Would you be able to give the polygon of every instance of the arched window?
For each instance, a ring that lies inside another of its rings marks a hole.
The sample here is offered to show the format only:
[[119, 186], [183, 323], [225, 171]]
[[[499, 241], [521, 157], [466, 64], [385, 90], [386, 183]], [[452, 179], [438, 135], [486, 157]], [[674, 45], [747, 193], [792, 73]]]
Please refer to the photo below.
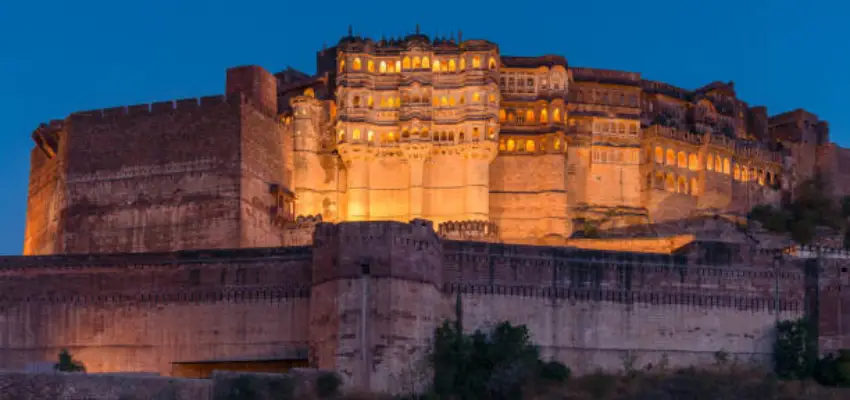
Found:
[[561, 142], [559, 138], [556, 138], [554, 142], [554, 149], [556, 150], [560, 150], [561, 144]]
[[513, 151], [515, 148], [515, 143], [513, 139], [509, 139], [507, 142], [507, 151]]
[[450, 59], [448, 62], [448, 71], [451, 72], [455, 72], [456, 70], [456, 64], [454, 59]]
[[743, 166], [741, 170], [741, 180], [745, 182], [749, 181], [750, 174], [749, 172], [749, 168], [745, 166]]
[[422, 60], [422, 68], [427, 69], [428, 69], [431, 67], [430, 62], [430, 60], [428, 56], [424, 56]]
[[370, 94], [367, 98], [367, 107], [372, 108], [374, 104], [373, 98]]
[[395, 141], [395, 135], [393, 131], [389, 131], [387, 135], [388, 141], [393, 142], [391, 141]]
[[679, 168], [687, 168], [687, 159], [685, 153], [680, 151], [677, 158], [678, 164], [677, 162]]
[[670, 192], [675, 192], [676, 190], [676, 183], [675, 179], [672, 174], [667, 174], [665, 178], [665, 190], [669, 191]]
[[401, 72], [402, 68], [401, 66], [401, 62], [400, 60], [396, 60], [395, 63], [395, 71], [397, 72]]
[[442, 96], [440, 102], [441, 106], [448, 106], [448, 98], [446, 96]]
[[463, 142], [465, 138], [465, 134], [462, 130], [458, 135], [458, 141]]
[[345, 61], [343, 58], [339, 63], [339, 71], [340, 73], [344, 72], [345, 68]]
[[441, 67], [441, 63], [439, 59], [434, 59], [434, 61], [432, 67], [432, 71], [435, 72], [440, 72]]
[[504, 109], [500, 109], [499, 112], [499, 120], [500, 122], [504, 122], [506, 119], [506, 113]]
[[385, 61], [381, 61], [379, 65], [379, 72], [382, 73], [386, 73], [387, 71], [387, 65]]
[[659, 164], [664, 164], [664, 153], [663, 149], [659, 146], [655, 148], [655, 162]]
[[546, 109], [545, 108], [541, 110], [540, 119], [541, 123], [548, 123], [548, 114]]
[[476, 69], [480, 69], [481, 67], [481, 58], [479, 55], [475, 55], [472, 59], [472, 68]]
[[526, 113], [526, 121], [530, 123], [534, 123], [535, 121], [535, 116], [533, 110], [528, 109]]
[[698, 181], [696, 177], [692, 177], [691, 179], [690, 186], [691, 192], [690, 190], [691, 195], [695, 196], [699, 195], [699, 190]]
[[459, 97], [459, 104], [463, 105], [464, 103], [465, 105], [465, 95], [463, 94], [462, 93]]
[[738, 181], [739, 180], [741, 179], [741, 172], [740, 168], [738, 164], [735, 164], [734, 167], [734, 175], [733, 173], [734, 180]]
[[488, 129], [488, 137], [491, 139], [495, 139], [495, 128], [491, 127], [489, 128]]
[[448, 101], [448, 102], [450, 106], [454, 106], [455, 104], [455, 97], [453, 96], [449, 96]]
[[461, 57], [459, 60], [459, 69], [460, 71], [464, 71], [466, 67], [466, 62], [464, 57]]
[[354, 107], [359, 107], [360, 105], [360, 98], [358, 95], [354, 95], [353, 98], [352, 102]]
[[477, 127], [473, 127], [472, 134], [472, 139], [474, 140], [478, 140], [480, 137], [479, 128]]
[[413, 68], [416, 69], [420, 69], [422, 66], [420, 57], [417, 56], [413, 58]]
[[678, 179], [677, 192], [683, 194], [687, 194], [688, 192], [687, 181], [685, 177], [679, 177]]
[[353, 68], [355, 71], [359, 71], [361, 68], [361, 62], [360, 58], [355, 58], [353, 62]]
[[402, 131], [401, 138], [409, 138], [410, 136], [409, 130], [405, 129]]
[[367, 135], [367, 140], [370, 142], [372, 142], [374, 137], [374, 131], [370, 130], [368, 130]]
[[368, 72], [375, 72], [374, 64], [373, 60], [368, 60], [367, 63], [367, 68]]
[[403, 59], [402, 64], [402, 68], [405, 70], [409, 70], [411, 66], [410, 58], [407, 56], [406, 55]]
[[535, 150], [535, 142], [532, 140], [527, 140], [526, 143], [525, 149], [529, 152], [534, 152]]
[[560, 112], [559, 108], [555, 108], [553, 111], [553, 121], [557, 122], [561, 122]]
[[699, 168], [698, 158], [695, 154], [691, 153], [688, 156], [688, 168], [693, 171], [697, 171]]
[[712, 171], [714, 168], [714, 160], [712, 155], [710, 154], [708, 154], [706, 160], [706, 168], [708, 171]]
[[715, 158], [715, 168], [714, 168], [717, 173], [723, 173], [724, 168], [723, 167], [723, 163], [721, 157], [717, 156]]
[[731, 174], [730, 173], [730, 160], [727, 158], [726, 157], [723, 161], [723, 173], [727, 175]]
[[496, 63], [495, 58], [491, 57], [490, 57], [488, 63], [489, 69], [493, 70], [496, 69]]
[[360, 140], [360, 131], [359, 129], [355, 129], [353, 130], [353, 134], [352, 136], [353, 140]]
[[473, 92], [472, 98], [473, 102], [480, 102], [480, 93], [478, 92]]
[[668, 165], [675, 166], [676, 164], [676, 156], [675, 152], [671, 149], [666, 150], [666, 164]]
[[394, 107], [394, 99], [393, 97], [389, 97], [387, 101], [387, 106], [390, 107]]

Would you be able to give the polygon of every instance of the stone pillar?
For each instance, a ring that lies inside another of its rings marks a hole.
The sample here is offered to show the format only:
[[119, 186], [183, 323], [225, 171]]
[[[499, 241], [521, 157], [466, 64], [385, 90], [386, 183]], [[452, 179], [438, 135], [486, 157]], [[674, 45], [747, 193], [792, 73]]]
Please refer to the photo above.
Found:
[[464, 144], [461, 153], [465, 161], [465, 190], [466, 188], [465, 200], [464, 219], [468, 220], [489, 221], [489, 185], [490, 179], [489, 168], [490, 164], [495, 158], [497, 151], [497, 147], [496, 143], [489, 141], [479, 142]]
[[423, 217], [424, 207], [424, 167], [430, 155], [433, 146], [429, 143], [403, 143], [402, 148], [409, 165], [410, 175], [409, 202], [409, 219], [418, 219]]
[[365, 144], [357, 144], [345, 143], [338, 146], [338, 150], [347, 170], [347, 185], [346, 190], [348, 198], [348, 208], [346, 213], [347, 221], [365, 221], [369, 220], [369, 180], [369, 168], [372, 158], [372, 152]]

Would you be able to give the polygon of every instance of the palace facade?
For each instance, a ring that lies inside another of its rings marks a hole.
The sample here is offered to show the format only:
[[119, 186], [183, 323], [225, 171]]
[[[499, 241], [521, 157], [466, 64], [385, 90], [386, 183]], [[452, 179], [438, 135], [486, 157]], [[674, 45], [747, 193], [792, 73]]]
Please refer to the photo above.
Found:
[[81, 112], [39, 127], [34, 133], [25, 254], [174, 250], [196, 248], [276, 246], [297, 243], [291, 228], [299, 215], [329, 222], [431, 220], [436, 224], [474, 220], [481, 231], [465, 234], [510, 243], [563, 244], [567, 238], [596, 231], [683, 219], [701, 212], [743, 213], [759, 203], [775, 204], [797, 184], [819, 171], [831, 176], [841, 190], [849, 153], [830, 142], [828, 124], [804, 109], [771, 116], [764, 107], [752, 107], [737, 97], [733, 83], [714, 82], [692, 91], [645, 79], [639, 73], [572, 67], [562, 56], [517, 57], [502, 55], [497, 44], [482, 40], [432, 39], [417, 32], [404, 38], [375, 40], [350, 35], [317, 54], [317, 73], [312, 75], [289, 69], [273, 75], [258, 66], [228, 69], [225, 95]]

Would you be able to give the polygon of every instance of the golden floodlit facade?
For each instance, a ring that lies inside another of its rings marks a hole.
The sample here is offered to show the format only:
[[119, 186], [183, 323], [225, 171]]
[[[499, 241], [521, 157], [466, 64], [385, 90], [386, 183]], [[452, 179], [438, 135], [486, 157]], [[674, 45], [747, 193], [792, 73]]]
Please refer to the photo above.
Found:
[[822, 171], [842, 190], [847, 152], [829, 141], [828, 125], [811, 112], [797, 110], [769, 117], [765, 107], [752, 107], [737, 98], [733, 83], [714, 82], [692, 91], [644, 78], [638, 73], [569, 66], [563, 56], [516, 57], [503, 55], [496, 44], [483, 40], [430, 38], [418, 32], [402, 38], [374, 40], [350, 34], [317, 54], [317, 74], [306, 74], [289, 68], [274, 75], [257, 66], [228, 69], [225, 95], [81, 112], [39, 127], [33, 135], [37, 145], [33, 153], [25, 254], [111, 252], [276, 246], [309, 242], [301, 222], [391, 221], [430, 220], [443, 236], [523, 244], [564, 244], [570, 238], [617, 231], [639, 236], [649, 232], [636, 228], [686, 218], [702, 212], [741, 214], [758, 204], [775, 204], [801, 180]]

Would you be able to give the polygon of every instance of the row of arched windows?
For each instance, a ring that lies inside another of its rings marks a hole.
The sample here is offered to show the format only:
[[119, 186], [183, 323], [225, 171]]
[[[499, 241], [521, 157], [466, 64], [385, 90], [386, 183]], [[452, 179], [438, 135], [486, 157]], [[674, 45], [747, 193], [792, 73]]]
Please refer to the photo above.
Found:
[[667, 149], [666, 152], [659, 146], [655, 148], [655, 155], [654, 159], [657, 164], [663, 164], [671, 166], [676, 166], [680, 168], [686, 168], [695, 171], [699, 170], [699, 165], [698, 156], [693, 153], [687, 153], [683, 151], [676, 152], [672, 149]]
[[[437, 73], [464, 71], [467, 67], [467, 57], [441, 59], [437, 58], [432, 59], [428, 56], [406, 56], [401, 60], [379, 60], [376, 65], [376, 60], [368, 59], [364, 63], [359, 56], [352, 59], [351, 70], [358, 71], [365, 70], [372, 73], [377, 72], [382, 73], [393, 73], [412, 70], [430, 70]], [[482, 55], [473, 55], [469, 60], [472, 69], [482, 69]], [[496, 69], [498, 65], [495, 57], [487, 57], [487, 68], [492, 70]], [[342, 73], [346, 71], [346, 66], [345, 59], [340, 59], [339, 64], [339, 72]]]
[[616, 134], [627, 134], [637, 135], [640, 122], [636, 121], [624, 122], [602, 121], [595, 121], [594, 126], [594, 131], [596, 132]]
[[[523, 152], [527, 152], [546, 151], [548, 139], [540, 139], [536, 140], [532, 139], [515, 139], [511, 138], [509, 139], [502, 139], [499, 143], [499, 151], [506, 152], [512, 152], [516, 151]], [[561, 151], [561, 142], [560, 138], [554, 138], [552, 141], [552, 149], [556, 151]]]
[[[405, 129], [401, 131], [400, 138], [402, 139], [415, 138], [440, 142], [455, 142], [455, 138], [460, 142], [466, 141], [467, 138], [472, 141], [476, 141], [484, 139], [483, 134], [484, 130], [473, 126], [468, 137], [464, 130], [458, 132], [452, 131], [440, 131], [432, 132], [427, 128], [416, 128], [409, 130]], [[366, 130], [364, 135], [360, 128], [356, 128], [351, 131], [351, 141], [361, 141], [365, 139], [368, 142], [374, 142], [377, 138], [374, 130]], [[396, 142], [400, 137], [393, 131], [380, 133], [380, 142]], [[338, 142], [342, 142], [346, 141], [345, 131], [341, 128], [338, 132]], [[496, 132], [495, 128], [491, 127], [488, 130], [488, 138], [495, 139]]]
[[593, 163], [631, 163], [635, 164], [639, 163], [639, 153], [635, 151], [616, 149], [594, 149], [591, 155]]
[[[705, 162], [705, 166], [706, 170], [733, 176], [733, 180], [746, 182], [751, 180], [758, 181], [759, 185], [776, 184], [776, 176], [769, 171], [732, 162], [729, 158], [725, 158], [717, 155], [707, 154]], [[687, 153], [683, 151], [676, 152], [672, 149], [664, 149], [658, 145], [654, 152], [654, 159], [656, 163], [696, 171], [700, 170], [700, 164], [698, 156], [693, 153]]]
[[[381, 96], [379, 101], [380, 107], [388, 107], [390, 108], [399, 107], [403, 104], [427, 104], [431, 97], [431, 102], [434, 107], [450, 107], [458, 104], [463, 105], [468, 102], [473, 103], [482, 103], [485, 93], [483, 92], [474, 92], [470, 94], [461, 94], [456, 97], [455, 95], [430, 96], [428, 93], [398, 96]], [[362, 96], [358, 94], [351, 95], [351, 107], [360, 107], [373, 108], [376, 103], [372, 95]], [[492, 93], [487, 95], [487, 101], [492, 104], [495, 104], [497, 100], [496, 94]], [[345, 107], [344, 98], [340, 98], [340, 107]]]
[[[499, 118], [500, 122], [516, 123], [523, 124], [550, 123], [549, 117], [550, 113], [546, 108], [540, 109], [537, 113], [532, 109], [506, 109], [502, 108], [499, 112]], [[551, 122], [562, 123], [561, 111], [559, 107], [552, 107], [551, 112]]]
[[688, 178], [670, 173], [657, 172], [654, 174], [649, 172], [646, 177], [647, 181], [647, 187], [657, 189], [662, 189], [674, 193], [687, 194], [695, 196], [699, 195], [699, 180], [695, 177]]

